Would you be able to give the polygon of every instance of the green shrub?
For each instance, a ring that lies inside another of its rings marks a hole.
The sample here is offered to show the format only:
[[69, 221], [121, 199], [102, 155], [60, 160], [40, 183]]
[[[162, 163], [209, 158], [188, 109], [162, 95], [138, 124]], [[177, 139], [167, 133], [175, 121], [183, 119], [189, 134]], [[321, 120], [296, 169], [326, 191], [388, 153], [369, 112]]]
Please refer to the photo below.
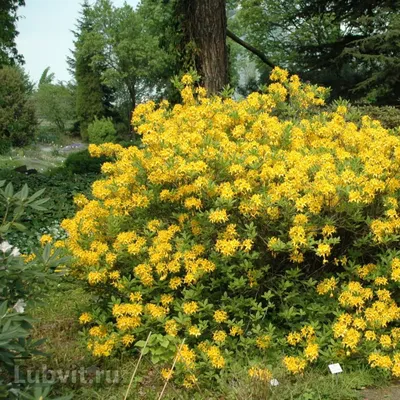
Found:
[[[182, 77], [182, 104], [170, 108], [166, 102], [157, 107], [153, 101], [137, 106], [131, 120], [142, 138], [143, 148], [126, 148], [112, 143], [88, 146], [92, 156], [114, 156], [115, 161], [102, 165], [103, 178], [93, 183], [91, 199], [79, 195], [74, 199], [80, 209], [73, 219], [63, 221], [61, 226], [68, 232], [67, 247], [75, 259], [69, 273], [87, 283], [87, 289], [98, 297], [98, 303], [80, 317], [93, 356], [106, 357], [133, 346], [145, 349], [152, 361], [174, 365], [174, 382], [191, 388], [200, 379], [209, 382], [242, 360], [248, 360], [248, 373], [251, 378], [267, 382], [273, 377], [273, 370], [283, 363], [288, 373], [301, 375], [308, 366], [326, 367], [328, 363], [339, 362], [347, 368], [368, 364], [400, 378], [400, 315], [399, 295], [400, 257], [398, 246], [400, 231], [400, 132], [383, 129], [378, 121], [363, 116], [358, 125], [348, 122], [346, 105], [340, 104], [330, 113], [317, 111], [315, 106], [324, 105], [325, 89], [301, 83], [298, 78], [276, 67], [271, 75], [272, 82], [262, 93], [254, 93], [239, 101], [218, 97], [207, 99], [203, 88], [193, 88], [193, 76]], [[337, 271], [336, 275], [317, 284], [316, 280], [327, 271]], [[164, 378], [169, 379], [171, 374], [165, 369]]]
[[67, 158], [65, 162], [65, 166], [67, 170], [75, 174], [100, 173], [101, 166], [107, 159], [106, 157], [96, 158], [92, 158], [87, 149], [79, 152], [70, 154]]
[[379, 120], [384, 128], [388, 129], [392, 129], [400, 127], [400, 109], [390, 106], [384, 106], [380, 107], [376, 106], [352, 106], [349, 110], [349, 119], [359, 121], [361, 116], [367, 115], [376, 120]]
[[73, 203], [73, 198], [77, 193], [88, 192], [92, 181], [99, 175], [93, 174], [88, 174], [82, 175], [74, 174], [65, 168], [58, 168], [46, 174], [36, 174], [28, 175], [14, 171], [10, 169], [0, 169], [0, 180], [12, 181], [14, 186], [15, 190], [20, 190], [26, 184], [34, 191], [46, 188], [45, 195], [50, 198], [46, 205], [46, 211], [37, 211], [32, 209], [27, 213], [22, 216], [21, 221], [27, 228], [24, 232], [18, 232], [12, 231], [7, 233], [5, 239], [19, 248], [21, 252], [29, 252], [36, 247], [38, 236], [48, 233], [55, 239], [61, 239], [63, 231], [57, 233], [53, 231], [63, 219], [73, 215], [75, 210]]
[[90, 143], [96, 144], [100, 144], [108, 142], [114, 142], [116, 139], [116, 134], [117, 132], [111, 119], [107, 118], [97, 119], [97, 118], [88, 126], [88, 138]]
[[11, 140], [8, 138], [1, 138], [0, 141], [0, 155], [3, 155], [8, 153], [11, 149]]

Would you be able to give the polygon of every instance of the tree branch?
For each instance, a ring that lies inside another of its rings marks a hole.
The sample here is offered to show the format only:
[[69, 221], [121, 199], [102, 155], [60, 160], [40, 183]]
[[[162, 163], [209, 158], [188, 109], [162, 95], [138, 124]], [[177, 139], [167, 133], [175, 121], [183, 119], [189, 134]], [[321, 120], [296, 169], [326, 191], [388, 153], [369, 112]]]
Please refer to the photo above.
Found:
[[248, 50], [257, 56], [266, 64], [272, 68], [275, 68], [275, 64], [270, 60], [267, 58], [265, 54], [251, 45], [244, 41], [228, 29], [227, 30], [227, 36], [233, 40], [235, 42]]

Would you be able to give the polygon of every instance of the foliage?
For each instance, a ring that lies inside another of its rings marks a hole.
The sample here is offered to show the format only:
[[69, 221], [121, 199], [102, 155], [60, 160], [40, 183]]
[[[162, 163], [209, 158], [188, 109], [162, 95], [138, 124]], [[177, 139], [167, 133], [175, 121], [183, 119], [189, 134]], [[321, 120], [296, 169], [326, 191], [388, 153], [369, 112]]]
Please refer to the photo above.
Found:
[[28, 338], [29, 332], [32, 328], [31, 321], [24, 313], [23, 307], [17, 305], [9, 309], [7, 301], [3, 301], [0, 305], [0, 330], [1, 328], [0, 338], [1, 342], [0, 347], [0, 362], [2, 378], [0, 380], [0, 395], [4, 398], [17, 398], [20, 391], [18, 387], [12, 387], [12, 383], [6, 382], [8, 380], [12, 382], [12, 378], [15, 371], [14, 369], [17, 364], [19, 359], [30, 357], [38, 351], [34, 349], [43, 341], [31, 343]]
[[1, 23], [0, 28], [0, 66], [23, 60], [22, 56], [18, 54], [16, 47], [15, 39], [18, 34], [17, 28], [16, 26], [19, 19], [18, 14], [17, 16], [18, 7], [25, 6], [25, 0], [3, 0], [0, 5], [0, 19]]
[[78, 22], [77, 32], [74, 32], [76, 37], [75, 46], [72, 57], [69, 60], [69, 65], [71, 70], [74, 74], [76, 82], [76, 113], [80, 126], [80, 130], [82, 139], [87, 140], [87, 130], [88, 126], [95, 118], [113, 116], [113, 108], [112, 104], [114, 99], [112, 91], [103, 84], [102, 79], [102, 72], [105, 67], [99, 64], [93, 65], [93, 58], [98, 56], [98, 50], [89, 39], [93, 34], [93, 19], [91, 15], [89, 2], [85, 1], [82, 7], [81, 18]]
[[[347, 98], [368, 100], [380, 104], [393, 104], [398, 102], [400, 77], [396, 66], [398, 62], [397, 58], [399, 38], [399, 3], [382, 0], [371, 0], [367, 6], [357, 0], [338, 2], [327, 0], [316, 0], [304, 2], [296, 0], [287, 0], [276, 2], [269, 0], [256, 1], [250, 0], [242, 0], [235, 19], [235, 24], [241, 28], [241, 33], [252, 43], [267, 54], [278, 65], [285, 66], [290, 70], [313, 82], [331, 86], [335, 97], [343, 96]], [[259, 64], [259, 71], [264, 74], [266, 67]]]
[[[36, 295], [36, 291], [41, 289], [47, 278], [47, 271], [52, 271], [59, 265], [60, 257], [59, 251], [52, 250], [51, 244], [46, 244], [43, 250], [24, 258], [21, 256], [20, 249], [11, 245], [7, 241], [3, 241], [0, 245], [0, 259], [2, 267], [0, 271], [0, 300], [16, 303], [21, 299], [27, 301]], [[0, 240], [7, 237], [8, 233], [13, 230], [23, 231], [27, 228], [20, 222], [27, 209], [32, 209], [41, 212], [45, 211], [43, 205], [49, 200], [46, 198], [40, 198], [45, 189], [40, 190], [29, 196], [29, 189], [26, 184], [17, 192], [14, 191], [14, 187], [11, 182], [5, 185], [5, 181], [0, 181], [0, 214], [1, 218], [0, 229]]]
[[[88, 173], [83, 171], [84, 174], [76, 175], [66, 168], [60, 168], [48, 174], [40, 174], [26, 175], [10, 170], [0, 170], [0, 180], [6, 179], [11, 181], [16, 189], [19, 190], [26, 184], [35, 191], [45, 189], [48, 200], [45, 211], [37, 211], [31, 208], [29, 213], [25, 213], [22, 217], [21, 223], [28, 228], [23, 232], [8, 232], [6, 236], [6, 240], [18, 247], [21, 252], [32, 252], [37, 246], [38, 240], [42, 234], [49, 234], [56, 240], [63, 239], [65, 236], [64, 232], [58, 228], [59, 224], [64, 218], [72, 216], [74, 212], [73, 198], [76, 194], [88, 191], [88, 187], [97, 175]], [[98, 166], [100, 169], [99, 160], [94, 160]]]
[[[330, 160], [323, 148], [303, 147], [310, 140], [318, 144], [313, 125], [322, 125], [327, 133], [343, 120], [341, 111], [325, 117], [315, 114], [308, 122], [302, 120], [315, 106], [324, 104], [325, 89], [302, 84], [296, 75], [289, 80], [285, 71], [277, 69], [272, 77], [276, 82], [268, 87], [265, 94], [255, 93], [241, 102], [218, 98], [206, 99], [204, 89], [197, 89], [197, 100], [192, 89], [193, 77], [187, 74], [182, 78], [184, 103], [170, 110], [166, 101], [158, 108], [151, 102], [137, 107], [133, 119], [144, 145], [142, 151], [134, 147], [126, 149], [114, 144], [91, 145], [89, 151], [95, 156], [104, 155], [117, 157], [115, 163], [103, 163], [102, 171], [107, 177], [94, 183], [92, 189], [93, 201], [78, 195], [75, 201], [82, 209], [72, 218], [61, 223], [70, 236], [65, 243], [75, 257], [70, 273], [89, 283], [88, 288], [99, 296], [98, 307], [80, 317], [81, 323], [88, 323], [88, 346], [95, 356], [110, 356], [114, 351], [134, 345], [141, 346], [150, 329], [155, 336], [149, 350], [155, 361], [169, 362], [183, 336], [187, 338], [177, 370], [189, 373], [184, 385], [192, 386], [198, 373], [212, 366], [217, 372], [229, 363], [231, 350], [262, 350], [253, 359], [250, 371], [253, 377], [270, 377], [271, 373], [257, 366], [258, 359], [272, 343], [285, 344], [280, 337], [286, 329], [303, 325], [305, 309], [313, 306], [315, 297], [311, 291], [306, 304], [290, 304], [289, 298], [298, 301], [305, 284], [299, 271], [290, 269], [291, 262], [305, 263], [304, 271], [312, 272], [320, 268], [333, 252], [347, 252], [327, 227], [331, 218], [320, 215], [323, 206], [337, 212], [339, 199], [332, 195], [329, 172], [317, 174]], [[333, 318], [322, 305], [313, 308], [316, 315]], [[347, 213], [354, 219], [354, 210], [344, 211], [339, 224], [346, 224]], [[272, 116], [280, 110], [285, 113], [285, 121]], [[296, 208], [309, 212], [309, 217], [300, 213], [296, 218]], [[273, 277], [286, 277], [276, 280], [276, 292], [272, 291]], [[210, 378], [215, 374], [209, 371], [203, 377]], [[311, 280], [308, 285], [311, 289], [316, 282]], [[278, 301], [285, 297], [287, 306]], [[286, 173], [289, 181], [281, 182]], [[310, 339], [314, 337], [310, 326]]]
[[29, 196], [29, 189], [27, 185], [24, 185], [20, 191], [14, 193], [14, 185], [10, 182], [6, 185], [6, 181], [0, 181], [0, 191], [1, 207], [0, 209], [2, 213], [0, 234], [4, 234], [13, 228], [21, 231], [25, 230], [25, 226], [18, 222], [25, 212], [27, 207], [40, 211], [46, 210], [41, 206], [49, 200], [47, 199], [37, 199], [43, 194], [44, 189], [41, 190], [35, 193], [31, 196]]
[[3, 66], [0, 70], [0, 140], [11, 141], [12, 145], [17, 146], [22, 146], [27, 144], [33, 139], [35, 130], [37, 123], [35, 112], [32, 102], [28, 96], [30, 88], [27, 84], [26, 77], [21, 69], [14, 67]]
[[[50, 243], [51, 238], [46, 237], [42, 238], [43, 250], [29, 255], [21, 255], [19, 248], [12, 246], [9, 242], [1, 240], [2, 237], [6, 237], [9, 231], [15, 229], [22, 231], [26, 228], [19, 222], [27, 208], [44, 211], [43, 205], [49, 199], [40, 199], [43, 189], [30, 196], [27, 184], [19, 191], [15, 193], [13, 185], [9, 182], [6, 186], [4, 180], [0, 184], [0, 298], [1, 302], [0, 307], [0, 366], [1, 370], [0, 385], [0, 396], [5, 398], [32, 398], [28, 392], [32, 389], [34, 397], [40, 390], [32, 387], [32, 383], [24, 378], [21, 382], [15, 379], [15, 368], [21, 366], [21, 360], [29, 358], [36, 354], [40, 354], [37, 348], [44, 340], [33, 341], [29, 338], [32, 327], [30, 319], [25, 315], [25, 308], [31, 300], [36, 300], [39, 294], [44, 295], [42, 291], [49, 278], [49, 271], [53, 271], [68, 259], [61, 256], [61, 250], [53, 248]], [[42, 399], [48, 398], [51, 387], [41, 390]], [[14, 305], [9, 309], [9, 302]], [[23, 368], [20, 372], [22, 379]]]
[[70, 62], [71, 69], [74, 73], [77, 83], [77, 109], [85, 140], [87, 127], [95, 118], [111, 117], [125, 135], [130, 134], [130, 119], [132, 110], [136, 104], [150, 97], [160, 98], [171, 86], [169, 81], [175, 70], [176, 51], [169, 39], [172, 29], [172, 2], [154, 1], [142, 1], [136, 12], [127, 3], [121, 7], [115, 7], [110, 0], [98, 0], [91, 6], [86, 2], [83, 6], [82, 16], [78, 23], [78, 31], [76, 35], [75, 50]]
[[41, 83], [39, 83], [38, 89], [35, 95], [35, 100], [37, 108], [37, 112], [39, 117], [53, 124], [60, 134], [65, 134], [67, 130], [68, 125], [75, 120], [75, 113], [76, 109], [75, 100], [75, 93], [74, 88], [70, 85], [64, 85], [61, 81], [57, 84], [53, 84], [51, 75], [44, 74], [41, 79]]
[[394, 129], [400, 127], [400, 111], [398, 108], [390, 106], [383, 106], [379, 107], [369, 105], [371, 106], [353, 106], [349, 108], [349, 118], [354, 118], [354, 120], [359, 120], [362, 115], [367, 115], [375, 120], [379, 120], [384, 128], [389, 129]]
[[[272, 368], [282, 363], [290, 374], [301, 374], [310, 366], [338, 361], [348, 368], [364, 365], [388, 370], [400, 377], [400, 358], [396, 351], [400, 338], [398, 324], [400, 309], [395, 300], [400, 273], [400, 255], [396, 249], [399, 230], [398, 208], [400, 140], [396, 130], [387, 130], [367, 116], [362, 117], [359, 126], [346, 120], [347, 109], [343, 102], [332, 112], [319, 112], [314, 107], [324, 104], [325, 89], [301, 83], [298, 78], [276, 67], [270, 76], [272, 84], [240, 101], [216, 97], [207, 99], [202, 88], [193, 89], [194, 78], [190, 75], [183, 76], [182, 104], [170, 109], [166, 101], [158, 107], [152, 102], [138, 106], [132, 120], [142, 138], [143, 148], [123, 148], [116, 144], [91, 145], [89, 150], [93, 156], [115, 156], [115, 162], [102, 164], [103, 178], [92, 185], [93, 201], [78, 195], [75, 200], [80, 209], [74, 218], [62, 222], [69, 235], [66, 244], [74, 258], [70, 273], [84, 281], [100, 299], [94, 308], [80, 317], [92, 355], [105, 357], [131, 346], [143, 347], [149, 330], [155, 335], [146, 350], [155, 362], [171, 363], [176, 354], [178, 362], [173, 380], [187, 387], [194, 387], [200, 378], [210, 380], [237, 361], [240, 353], [249, 361], [248, 372], [251, 379], [267, 382], [273, 377]], [[325, 271], [336, 271], [337, 275], [317, 283], [312, 277]], [[314, 291], [327, 297], [316, 301]], [[163, 373], [166, 380], [171, 377], [167, 368]]]
[[98, 144], [109, 142], [114, 142], [116, 139], [116, 130], [112, 121], [110, 118], [104, 118], [100, 120], [96, 118], [88, 127], [88, 135], [89, 143]]
[[79, 152], [70, 154], [67, 158], [65, 162], [65, 168], [69, 171], [74, 174], [100, 174], [102, 164], [108, 159], [105, 157], [101, 157], [97, 159], [92, 158], [87, 149]]
[[12, 146], [11, 144], [11, 140], [7, 138], [2, 138], [0, 142], [0, 155], [2, 155], [6, 154], [10, 151]]

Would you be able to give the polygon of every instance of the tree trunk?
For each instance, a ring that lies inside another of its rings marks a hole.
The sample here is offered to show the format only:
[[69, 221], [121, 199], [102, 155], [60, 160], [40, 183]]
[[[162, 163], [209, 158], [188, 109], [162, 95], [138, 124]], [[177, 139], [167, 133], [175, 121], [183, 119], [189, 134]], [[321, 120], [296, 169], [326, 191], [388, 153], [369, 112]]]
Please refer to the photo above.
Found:
[[[136, 107], [136, 91], [135, 82], [132, 82], [128, 81], [126, 83], [130, 97], [131, 103], [131, 111], [129, 117], [129, 121], [131, 120], [132, 114]], [[137, 139], [136, 138], [136, 132], [134, 127], [130, 124], [130, 130], [132, 137], [133, 140]]]
[[195, 61], [197, 70], [203, 79], [203, 83], [209, 94], [213, 94], [221, 90], [228, 82], [228, 57], [226, 41], [227, 20], [226, 11], [226, 0], [182, 0], [184, 15], [184, 29], [188, 41], [194, 42], [195, 46]]

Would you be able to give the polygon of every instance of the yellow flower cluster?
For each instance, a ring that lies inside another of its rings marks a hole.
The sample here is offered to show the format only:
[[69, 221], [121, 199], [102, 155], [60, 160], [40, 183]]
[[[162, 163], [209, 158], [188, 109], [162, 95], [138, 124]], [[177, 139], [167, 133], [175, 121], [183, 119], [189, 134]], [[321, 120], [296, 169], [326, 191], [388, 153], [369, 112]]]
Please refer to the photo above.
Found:
[[[332, 327], [334, 338], [339, 339], [346, 350], [346, 355], [349, 356], [354, 353], [364, 353], [369, 364], [373, 368], [380, 368], [390, 370], [394, 376], [400, 376], [400, 356], [396, 351], [400, 342], [400, 329], [396, 326], [400, 321], [400, 308], [393, 297], [396, 289], [396, 271], [400, 269], [400, 259], [395, 257], [386, 261], [387, 266], [369, 263], [355, 268], [358, 279], [343, 283], [341, 291], [336, 293], [339, 306], [347, 311], [338, 316]], [[333, 278], [323, 280], [317, 287], [317, 292], [322, 295], [333, 292], [337, 285], [337, 280]]]
[[299, 331], [291, 332], [288, 334], [286, 339], [288, 344], [292, 346], [296, 346], [300, 344], [304, 347], [303, 354], [300, 356], [287, 356], [283, 359], [283, 363], [289, 372], [295, 374], [302, 373], [306, 367], [308, 362], [314, 362], [318, 358], [319, 352], [319, 346], [316, 341], [316, 334], [314, 329], [311, 325], [306, 325]]
[[[365, 116], [357, 124], [348, 121], [346, 107], [341, 105], [334, 111], [319, 111], [328, 90], [302, 83], [298, 77], [276, 67], [271, 74], [272, 83], [263, 93], [254, 93], [238, 101], [217, 96], [207, 97], [204, 89], [194, 87], [194, 78], [189, 74], [182, 78], [182, 104], [171, 106], [165, 101], [157, 105], [152, 101], [138, 105], [133, 114], [132, 124], [142, 139], [142, 146], [125, 148], [117, 144], [89, 145], [89, 151], [93, 157], [106, 156], [113, 160], [102, 165], [102, 178], [93, 183], [90, 199], [82, 195], [74, 197], [78, 210], [74, 217], [63, 221], [61, 226], [69, 233], [64, 245], [73, 257], [70, 275], [87, 282], [106, 307], [99, 311], [81, 317], [81, 324], [98, 325], [107, 320], [107, 334], [103, 337], [88, 335], [91, 352], [105, 357], [118, 348], [134, 345], [134, 337], [141, 340], [148, 329], [178, 341], [187, 335], [191, 348], [184, 348], [179, 360], [192, 369], [202, 351], [215, 369], [223, 368], [226, 362], [224, 356], [240, 342], [253, 344], [255, 352], [269, 347], [269, 338], [251, 330], [259, 324], [262, 330], [269, 324], [262, 293], [267, 292], [272, 272], [267, 265], [285, 268], [291, 263], [306, 264], [304, 270], [319, 271], [324, 267], [346, 266], [346, 248], [354, 243], [374, 249], [395, 240], [400, 232], [400, 219], [396, 197], [400, 188], [400, 138], [396, 132], [384, 129], [379, 122]], [[334, 327], [334, 336], [353, 352], [364, 340], [364, 332], [385, 328], [398, 319], [399, 310], [387, 285], [400, 281], [400, 260], [393, 259], [390, 272], [375, 271], [373, 264], [359, 267], [359, 278], [374, 279], [368, 285], [352, 280], [339, 290], [336, 277], [323, 281], [318, 287], [318, 293], [332, 295], [338, 293], [338, 305], [351, 313], [350, 320], [340, 316]], [[300, 373], [318, 357], [319, 349], [313, 329], [309, 328], [288, 335], [288, 343], [305, 347], [301, 357], [286, 357], [283, 361], [290, 372]], [[368, 339], [388, 349], [388, 340], [377, 331], [377, 337]], [[194, 384], [193, 379], [187, 378], [187, 385]]]
[[265, 382], [269, 382], [273, 376], [271, 371], [269, 369], [265, 368], [255, 367], [251, 367], [248, 371], [249, 376], [258, 380]]

